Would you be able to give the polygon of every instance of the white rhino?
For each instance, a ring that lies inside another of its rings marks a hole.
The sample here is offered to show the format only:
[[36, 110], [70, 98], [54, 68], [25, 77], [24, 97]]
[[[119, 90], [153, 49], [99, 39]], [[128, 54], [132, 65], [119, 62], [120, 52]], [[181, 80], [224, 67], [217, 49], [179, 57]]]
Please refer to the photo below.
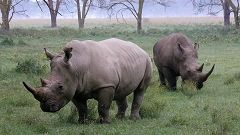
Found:
[[71, 100], [77, 108], [79, 113], [79, 122], [85, 122], [87, 115], [87, 100], [93, 98], [98, 101], [98, 110], [101, 123], [109, 123], [109, 110], [112, 100], [116, 100], [118, 111], [116, 116], [120, 118], [124, 117], [127, 106], [127, 101], [126, 97], [133, 92], [133, 99], [130, 118], [135, 119], [133, 120], [140, 118], [139, 113], [140, 106], [142, 102], [144, 93], [150, 82], [151, 78], [152, 68], [151, 61], [147, 53], [135, 44], [131, 42], [125, 41], [113, 38], [97, 42], [92, 40], [80, 41], [75, 40], [68, 43], [63, 52], [57, 55], [51, 53], [45, 49], [45, 52], [50, 61], [51, 72], [48, 79], [41, 79], [42, 86], [37, 88], [32, 87], [23, 82], [26, 89], [31, 92], [40, 103], [41, 109], [45, 112], [56, 112], [66, 105]]

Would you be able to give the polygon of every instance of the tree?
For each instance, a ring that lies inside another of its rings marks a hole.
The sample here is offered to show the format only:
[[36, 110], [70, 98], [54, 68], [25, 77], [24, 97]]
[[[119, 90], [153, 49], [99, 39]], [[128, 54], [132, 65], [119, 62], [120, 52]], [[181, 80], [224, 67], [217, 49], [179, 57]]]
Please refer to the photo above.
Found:
[[67, 10], [72, 13], [76, 12], [68, 9], [72, 8], [70, 9], [72, 9], [73, 5], [73, 3], [76, 5], [77, 9], [78, 21], [79, 29], [80, 29], [84, 28], [85, 22], [85, 20], [91, 8], [92, 10], [95, 7], [100, 8], [104, 8], [105, 5], [107, 0], [72, 0], [74, 1], [68, 0], [64, 0], [62, 3], [62, 5], [65, 5]]
[[[91, 7], [94, 7], [103, 8], [105, 4], [106, 0], [94, 0], [96, 1], [92, 0], [74, 0], [77, 6], [78, 22], [80, 30], [82, 28], [84, 28], [85, 20], [89, 11]], [[82, 3], [82, 4], [80, 3], [81, 1]], [[81, 7], [82, 5], [82, 9]]]
[[21, 4], [24, 0], [0, 0], [0, 9], [2, 17], [2, 23], [0, 23], [1, 27], [2, 30], [7, 31], [10, 29], [10, 25], [9, 24], [12, 19], [15, 13], [16, 14], [24, 14], [26, 10], [22, 9], [23, 10], [16, 10], [16, 7]]
[[[57, 27], [57, 16], [58, 14], [62, 15], [59, 13], [60, 4], [61, 5], [63, 1], [61, 0], [42, 0], [44, 4], [48, 7], [51, 18], [51, 27]], [[38, 0], [36, 0], [41, 10], [42, 10], [42, 9]]]
[[207, 9], [208, 14], [212, 15], [216, 15], [222, 11], [223, 11], [224, 28], [227, 29], [231, 28], [230, 27], [230, 12], [231, 14], [230, 6], [228, 2], [228, 0], [192, 0], [193, 5], [197, 10], [197, 12], [202, 12]]
[[[142, 29], [142, 18], [144, 3], [146, 1], [142, 0], [110, 0], [110, 3], [108, 7], [108, 10], [111, 10], [112, 12], [116, 12], [116, 18], [119, 13], [122, 15], [123, 18], [123, 12], [127, 11], [131, 13], [133, 15], [137, 22], [137, 33], [140, 33]], [[168, 0], [151, 0], [151, 1], [166, 7], [167, 6], [168, 6], [170, 1]], [[150, 1], [150, 0], [148, 1], [149, 3]]]
[[235, 26], [238, 30], [240, 24], [239, 20], [240, 22], [239, 17], [239, 9], [240, 11], [239, 6], [239, 0], [237, 0], [234, 2], [231, 0], [226, 0], [231, 8], [234, 15], [234, 18]]
[[77, 9], [78, 19], [79, 29], [84, 28], [85, 20], [85, 19], [87, 15], [93, 0], [81, 0], [83, 2], [82, 7], [81, 9], [80, 0], [76, 0], [75, 1], [77, 5]]

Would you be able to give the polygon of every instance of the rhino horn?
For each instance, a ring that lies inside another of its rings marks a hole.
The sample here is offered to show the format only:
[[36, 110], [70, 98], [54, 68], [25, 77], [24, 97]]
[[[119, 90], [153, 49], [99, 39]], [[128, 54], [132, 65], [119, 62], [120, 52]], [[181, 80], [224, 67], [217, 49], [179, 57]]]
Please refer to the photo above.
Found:
[[204, 65], [204, 63], [196, 70], [202, 72]]
[[43, 88], [45, 86], [50, 82], [48, 80], [40, 78], [40, 80]]
[[36, 94], [36, 90], [30, 86], [28, 86], [24, 81], [23, 84], [27, 90], [33, 94], [34, 96]]
[[56, 56], [50, 52], [45, 48], [44, 49], [45, 53], [48, 59], [51, 60]]
[[71, 47], [65, 47], [63, 51], [64, 51], [65, 55], [64, 60], [66, 63], [68, 62], [72, 55], [71, 53], [73, 48]]
[[209, 72], [205, 74], [202, 74], [200, 77], [200, 82], [205, 82], [211, 74], [213, 72], [215, 65], [216, 64], [214, 64]]

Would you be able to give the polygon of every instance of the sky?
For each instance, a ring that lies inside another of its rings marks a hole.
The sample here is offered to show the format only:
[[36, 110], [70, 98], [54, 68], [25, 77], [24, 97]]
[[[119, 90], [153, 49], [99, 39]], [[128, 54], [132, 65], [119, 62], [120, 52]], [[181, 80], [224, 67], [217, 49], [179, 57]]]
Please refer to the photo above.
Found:
[[[170, 7], [166, 8], [156, 4], [149, 3], [148, 0], [145, 0], [145, 3], [143, 11], [143, 17], [149, 17], [147, 18], [158, 17], [173, 17], [184, 16], [186, 17], [191, 16], [189, 17], [196, 16], [210, 16], [205, 12], [197, 14], [194, 9], [194, 8], [190, 2], [189, 4], [189, 0], [175, 0], [175, 2], [171, 3]], [[25, 9], [27, 10], [26, 13], [27, 16], [22, 16], [18, 15], [14, 18], [49, 18], [49, 14], [48, 10], [46, 6], [43, 6], [43, 8], [44, 12], [41, 12], [41, 11], [37, 4], [35, 0], [31, 0], [23, 4]], [[63, 16], [59, 16], [59, 18], [77, 18], [76, 10], [76, 6], [73, 5], [70, 9], [70, 7], [67, 8], [73, 13], [71, 13], [67, 11], [65, 5], [59, 12], [64, 15]], [[87, 17], [90, 18], [105, 18], [109, 17], [106, 11], [104, 10], [97, 9], [95, 8], [94, 10], [90, 10], [90, 11]], [[124, 15], [126, 17], [132, 17], [132, 16], [129, 12], [125, 12]]]

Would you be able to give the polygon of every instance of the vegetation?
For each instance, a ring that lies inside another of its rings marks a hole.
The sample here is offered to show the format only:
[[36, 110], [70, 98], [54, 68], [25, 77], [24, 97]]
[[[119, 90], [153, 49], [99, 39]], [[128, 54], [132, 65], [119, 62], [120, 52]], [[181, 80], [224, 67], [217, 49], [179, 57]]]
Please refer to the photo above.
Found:
[[[215, 135], [222, 134], [239, 134], [240, 128], [240, 104], [239, 100], [240, 94], [240, 65], [239, 61], [240, 53], [240, 35], [239, 31], [230, 31], [226, 33], [220, 24], [208, 25], [210, 24], [186, 25], [150, 25], [146, 24], [145, 29], [141, 34], [137, 34], [133, 25], [111, 24], [107, 26], [90, 27], [80, 31], [76, 28], [69, 28], [65, 27], [57, 29], [35, 28], [21, 29], [15, 28], [7, 33], [0, 35], [0, 42], [3, 42], [6, 38], [11, 39], [16, 43], [20, 41], [26, 43], [25, 45], [4, 46], [0, 46], [0, 128], [0, 134], [74, 134], [93, 135], [97, 134], [110, 135], [123, 135], [130, 134], [134, 135], [153, 134], [211, 134]], [[159, 86], [158, 74], [154, 65], [153, 77], [151, 84], [146, 92], [141, 111], [142, 120], [132, 121], [128, 119], [130, 111], [131, 95], [128, 97], [129, 103], [126, 120], [119, 120], [115, 118], [116, 108], [115, 102], [112, 104], [110, 114], [112, 119], [112, 123], [108, 125], [102, 125], [96, 122], [97, 118], [97, 110], [96, 101], [89, 99], [89, 122], [85, 125], [77, 124], [77, 116], [72, 103], [68, 104], [58, 112], [53, 114], [42, 112], [37, 101], [33, 98], [31, 94], [24, 89], [21, 81], [25, 81], [34, 86], [40, 86], [40, 77], [45, 78], [50, 70], [48, 66], [45, 72], [41, 72], [38, 74], [26, 74], [26, 72], [17, 72], [16, 69], [25, 67], [29, 61], [33, 63], [28, 70], [38, 71], [39, 67], [32, 66], [38, 63], [42, 66], [50, 64], [44, 54], [43, 48], [46, 47], [53, 52], [59, 52], [64, 47], [66, 43], [73, 39], [84, 40], [89, 39], [96, 40], [100, 40], [113, 37], [131, 41], [137, 44], [152, 56], [152, 48], [155, 42], [160, 38], [173, 32], [183, 32], [195, 42], [200, 43], [199, 56], [199, 63], [205, 63], [205, 71], [208, 71], [212, 64], [215, 63], [216, 67], [214, 72], [201, 90], [197, 91], [182, 87], [179, 83], [177, 92], [170, 92], [164, 87]], [[24, 64], [17, 64], [20, 62]]]

